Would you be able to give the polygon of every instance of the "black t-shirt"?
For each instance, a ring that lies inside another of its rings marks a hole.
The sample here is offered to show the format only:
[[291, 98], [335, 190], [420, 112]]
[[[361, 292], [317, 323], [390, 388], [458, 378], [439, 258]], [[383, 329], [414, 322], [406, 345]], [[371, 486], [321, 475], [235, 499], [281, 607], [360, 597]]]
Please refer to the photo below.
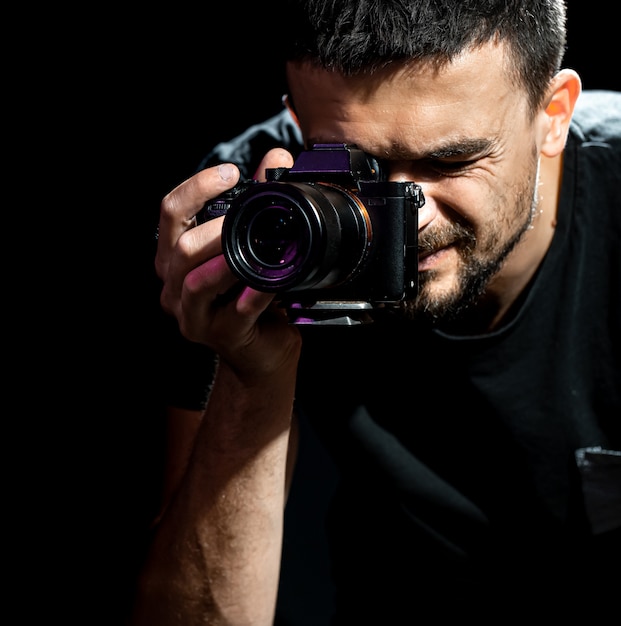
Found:
[[[408, 324], [389, 313], [368, 325], [345, 327], [303, 326], [304, 344], [296, 402], [299, 413], [313, 425], [339, 468], [340, 480], [328, 521], [340, 624], [410, 624], [426, 608], [439, 618], [471, 616], [490, 620], [499, 601], [503, 612], [527, 615], [537, 608], [575, 616], [577, 609], [616, 596], [621, 587], [619, 538], [621, 514], [621, 93], [587, 90], [580, 97], [566, 146], [558, 222], [551, 246], [512, 320], [498, 331], [481, 336], [452, 336], [421, 325]], [[200, 167], [227, 160], [241, 164], [245, 176], [251, 176], [266, 148], [285, 144], [296, 154], [301, 148], [299, 133], [286, 111], [211, 152]]]

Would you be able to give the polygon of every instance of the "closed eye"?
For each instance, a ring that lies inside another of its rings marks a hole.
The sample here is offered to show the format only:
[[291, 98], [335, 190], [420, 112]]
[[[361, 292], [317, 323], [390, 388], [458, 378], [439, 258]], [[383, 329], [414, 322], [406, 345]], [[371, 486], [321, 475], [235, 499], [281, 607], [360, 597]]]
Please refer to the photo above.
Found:
[[476, 159], [462, 160], [445, 160], [429, 159], [425, 161], [425, 165], [430, 171], [434, 171], [443, 175], [454, 175], [471, 170], [481, 159], [477, 158]]
[[468, 139], [440, 147], [431, 151], [426, 155], [425, 164], [429, 169], [441, 174], [450, 175], [468, 171], [477, 165], [481, 160], [486, 158], [493, 154], [495, 147], [495, 141], [488, 139]]

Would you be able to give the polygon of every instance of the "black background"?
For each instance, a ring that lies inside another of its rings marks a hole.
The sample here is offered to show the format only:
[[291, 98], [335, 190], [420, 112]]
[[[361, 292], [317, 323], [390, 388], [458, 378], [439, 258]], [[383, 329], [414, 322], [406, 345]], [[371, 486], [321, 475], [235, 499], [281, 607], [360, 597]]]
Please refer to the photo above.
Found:
[[[257, 3], [229, 7], [231, 15], [211, 13], [207, 8], [148, 8], [148, 14], [95, 4], [89, 17], [82, 15], [68, 36], [57, 36], [37, 60], [37, 75], [41, 77], [30, 104], [37, 107], [37, 121], [29, 145], [29, 174], [46, 179], [44, 195], [31, 196], [27, 187], [20, 189], [38, 209], [55, 210], [54, 224], [34, 236], [45, 238], [45, 254], [36, 255], [41, 281], [29, 286], [41, 315], [36, 329], [28, 324], [29, 352], [21, 351], [29, 364], [29, 385], [42, 393], [32, 413], [45, 424], [35, 432], [42, 449], [29, 453], [44, 462], [26, 494], [47, 528], [46, 542], [54, 551], [38, 575], [61, 586], [51, 597], [51, 614], [90, 616], [81, 623], [120, 623], [114, 618], [139, 551], [139, 539], [155, 502], [163, 432], [162, 409], [158, 400], [158, 328], [162, 321], [153, 266], [154, 236], [161, 197], [194, 171], [201, 157], [211, 146], [278, 111], [285, 86], [278, 60], [277, 36], [255, 30], [257, 12], [267, 10]], [[604, 2], [569, 1], [569, 43], [564, 66], [579, 70], [585, 88], [620, 88], [615, 21]], [[297, 514], [310, 519], [308, 533], [290, 539], [288, 545], [304, 565], [297, 571], [287, 564], [287, 613], [297, 613], [295, 624], [321, 625], [321, 604], [307, 579], [321, 586], [326, 572], [319, 545], [312, 542], [313, 510], [324, 503], [317, 475], [314, 490]]]

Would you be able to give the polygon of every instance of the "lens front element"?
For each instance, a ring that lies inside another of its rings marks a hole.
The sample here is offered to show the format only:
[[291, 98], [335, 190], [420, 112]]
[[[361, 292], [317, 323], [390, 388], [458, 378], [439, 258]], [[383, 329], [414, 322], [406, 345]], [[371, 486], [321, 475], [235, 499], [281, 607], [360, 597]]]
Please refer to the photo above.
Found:
[[308, 234], [311, 230], [305, 216], [291, 206], [285, 206], [281, 203], [261, 208], [254, 212], [250, 218], [244, 232], [245, 240], [242, 245], [246, 262], [253, 267], [258, 274], [273, 278], [281, 276], [290, 268], [298, 267], [307, 255], [309, 246]]
[[269, 292], [333, 287], [348, 279], [365, 258], [371, 239], [370, 222], [365, 208], [355, 196], [344, 190], [330, 185], [303, 183], [272, 182], [255, 186], [238, 198], [228, 211], [223, 228], [223, 250], [228, 263], [237, 276], [255, 289]]

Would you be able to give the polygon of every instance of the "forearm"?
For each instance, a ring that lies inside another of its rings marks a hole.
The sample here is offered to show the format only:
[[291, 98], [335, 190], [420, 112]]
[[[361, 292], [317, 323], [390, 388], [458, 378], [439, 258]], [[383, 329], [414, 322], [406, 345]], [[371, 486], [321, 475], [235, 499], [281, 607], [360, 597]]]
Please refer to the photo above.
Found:
[[295, 372], [272, 377], [251, 388], [242, 385], [224, 364], [219, 370], [188, 467], [179, 489], [159, 523], [148, 563], [141, 581], [134, 624], [138, 626], [213, 624], [267, 625], [273, 622], [280, 565], [285, 497], [285, 479]]

